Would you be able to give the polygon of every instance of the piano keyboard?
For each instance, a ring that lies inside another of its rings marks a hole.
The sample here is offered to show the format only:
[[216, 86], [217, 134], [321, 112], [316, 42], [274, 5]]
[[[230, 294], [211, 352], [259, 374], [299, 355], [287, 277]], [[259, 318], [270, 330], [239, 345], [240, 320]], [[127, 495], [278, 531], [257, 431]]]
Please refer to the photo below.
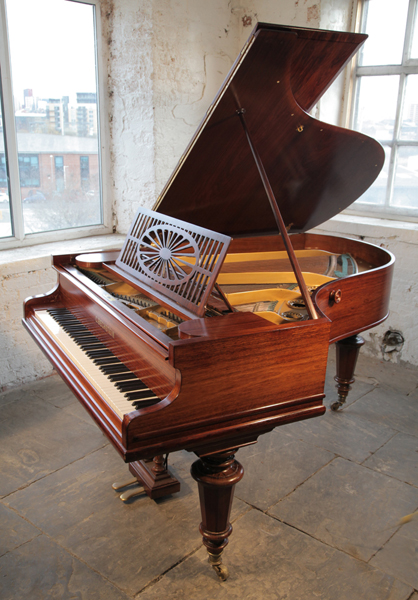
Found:
[[55, 341], [78, 368], [111, 408], [123, 419], [123, 415], [138, 409], [155, 404], [161, 400], [147, 386], [84, 325], [66, 308], [53, 309], [36, 311], [35, 315]]

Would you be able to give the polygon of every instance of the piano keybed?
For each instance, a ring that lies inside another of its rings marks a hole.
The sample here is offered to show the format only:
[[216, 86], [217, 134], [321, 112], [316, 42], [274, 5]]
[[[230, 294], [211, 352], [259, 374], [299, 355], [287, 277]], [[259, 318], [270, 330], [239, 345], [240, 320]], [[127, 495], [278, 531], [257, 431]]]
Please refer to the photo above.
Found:
[[87, 328], [80, 319], [67, 308], [55, 308], [46, 310], [39, 310], [35, 312], [35, 316], [42, 324], [60, 347], [70, 358], [90, 383], [122, 421], [124, 414], [158, 403], [160, 399], [115, 353]]

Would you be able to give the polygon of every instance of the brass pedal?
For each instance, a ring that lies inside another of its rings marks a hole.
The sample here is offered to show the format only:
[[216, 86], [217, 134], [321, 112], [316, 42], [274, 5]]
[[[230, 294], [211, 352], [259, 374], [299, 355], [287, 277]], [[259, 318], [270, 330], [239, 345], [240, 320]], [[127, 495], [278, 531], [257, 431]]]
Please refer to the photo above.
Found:
[[139, 486], [139, 487], [125, 492], [120, 495], [120, 499], [124, 502], [125, 502], [136, 496], [141, 494], [146, 493], [144, 488], [143, 486]]
[[124, 488], [124, 487], [128, 487], [128, 486], [133, 484], [138, 483], [138, 482], [137, 478], [131, 478], [130, 480], [121, 482], [116, 482], [112, 484], [112, 488], [117, 491]]
[[137, 478], [134, 478], [129, 480], [121, 482], [116, 482], [112, 484], [112, 488], [116, 491], [122, 490], [122, 489], [130, 486], [136, 484], [136, 487], [128, 490], [124, 492], [119, 496], [122, 501], [125, 502], [132, 498], [145, 492], [144, 486], [140, 484]]

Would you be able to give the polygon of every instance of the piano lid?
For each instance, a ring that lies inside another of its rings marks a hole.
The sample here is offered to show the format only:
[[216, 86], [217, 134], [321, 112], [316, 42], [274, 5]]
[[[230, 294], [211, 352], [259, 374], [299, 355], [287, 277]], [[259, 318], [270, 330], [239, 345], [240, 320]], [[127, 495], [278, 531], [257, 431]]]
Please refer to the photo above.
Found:
[[261, 235], [277, 232], [277, 227], [237, 110], [245, 108], [245, 119], [250, 135], [264, 166], [287, 229], [291, 233], [309, 230], [342, 211], [358, 198], [373, 182], [383, 166], [385, 152], [376, 141], [362, 134], [320, 122], [307, 114], [366, 39], [367, 35], [289, 27], [259, 23], [254, 30], [158, 200], [154, 210], [233, 237], [244, 235]]

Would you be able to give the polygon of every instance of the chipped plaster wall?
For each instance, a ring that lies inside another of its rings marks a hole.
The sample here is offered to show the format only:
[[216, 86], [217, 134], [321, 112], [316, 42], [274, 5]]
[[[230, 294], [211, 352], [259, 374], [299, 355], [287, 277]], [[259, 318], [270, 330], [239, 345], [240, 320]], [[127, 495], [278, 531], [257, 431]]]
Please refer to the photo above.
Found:
[[139, 205], [152, 205], [155, 198], [153, 82], [153, 0], [102, 0], [101, 9], [103, 29], [103, 60], [106, 71], [110, 133], [110, 177], [112, 189], [114, 222], [117, 231], [126, 233]]
[[231, 8], [231, 4], [222, 0], [166, 0], [154, 3], [153, 21], [154, 33], [153, 60], [154, 58], [155, 158], [157, 192], [160, 192], [177, 163], [227, 74], [240, 50], [237, 37], [238, 27], [237, 19]]

